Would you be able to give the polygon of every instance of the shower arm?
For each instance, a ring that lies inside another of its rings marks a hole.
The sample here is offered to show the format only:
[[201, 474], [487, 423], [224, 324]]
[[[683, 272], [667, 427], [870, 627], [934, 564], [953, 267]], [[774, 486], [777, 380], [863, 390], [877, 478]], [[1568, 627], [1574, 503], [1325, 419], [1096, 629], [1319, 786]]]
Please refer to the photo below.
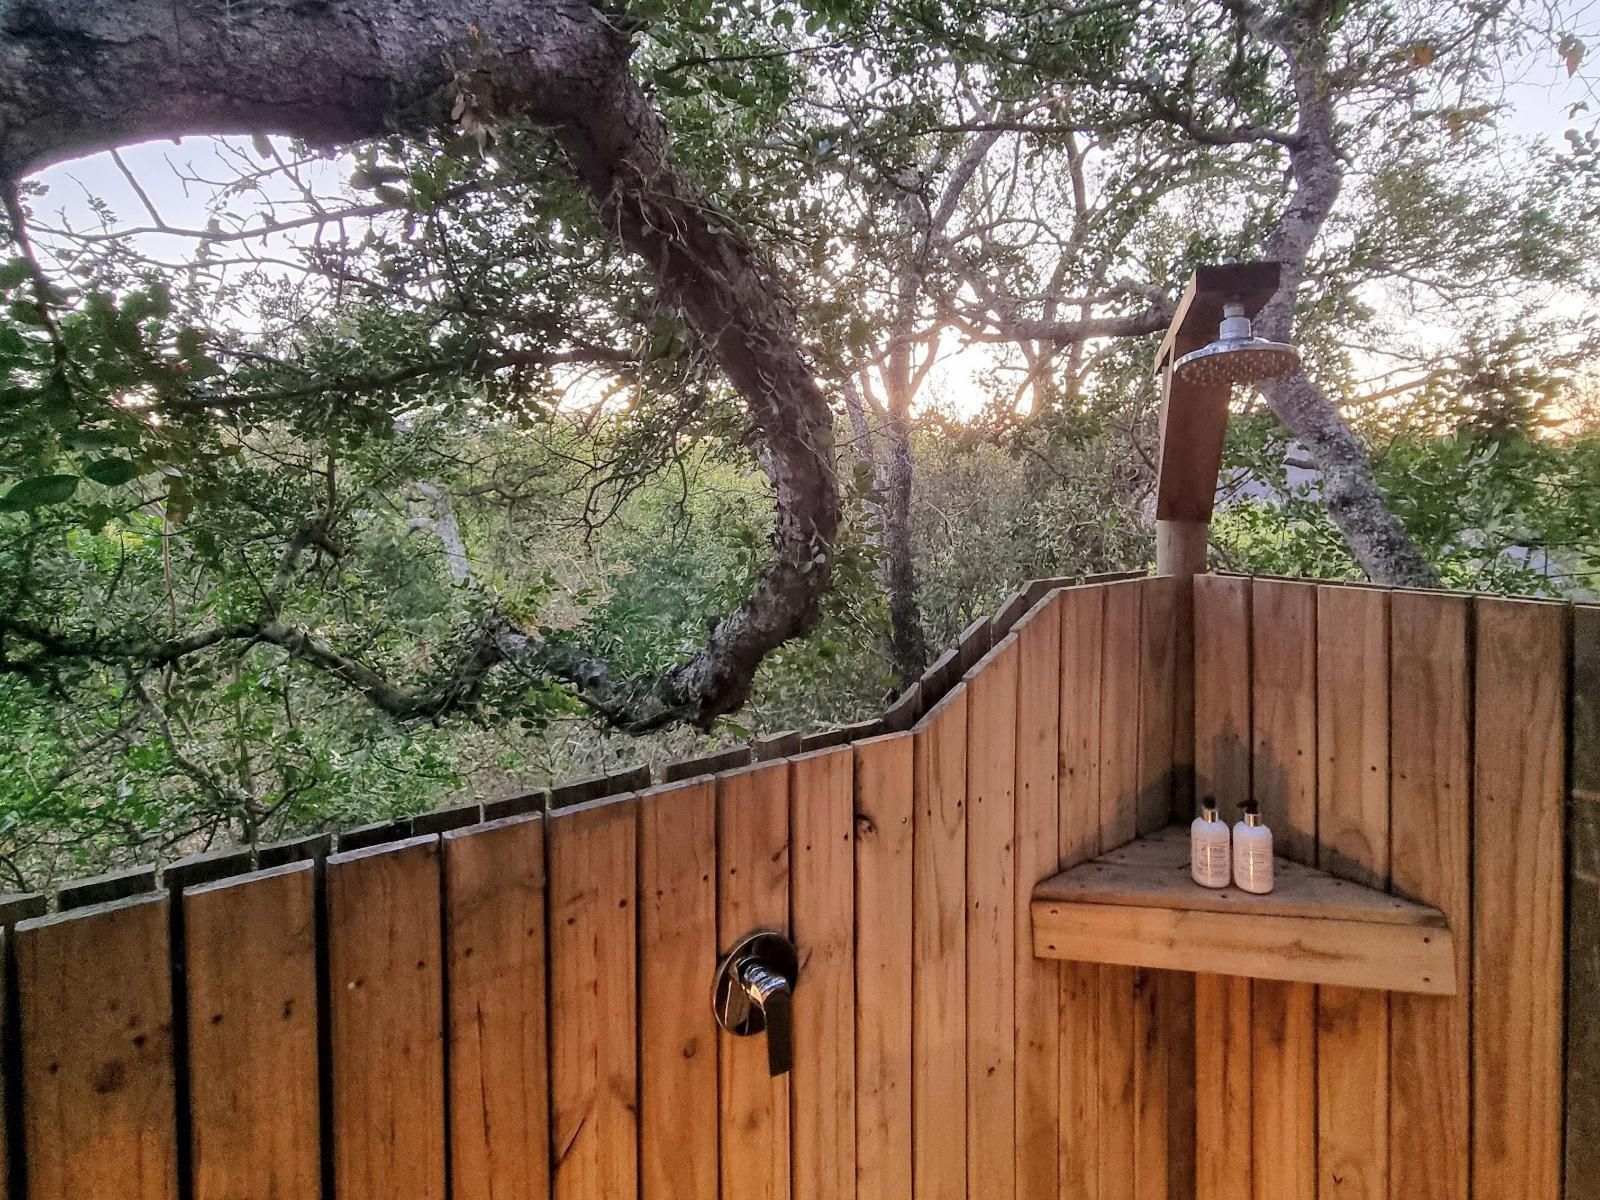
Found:
[[1155, 358], [1162, 389], [1156, 507], [1157, 574], [1190, 578], [1205, 571], [1209, 528], [1220, 470], [1231, 388], [1227, 385], [1203, 384], [1174, 377], [1172, 366], [1179, 358], [1210, 343], [1216, 337], [1225, 302], [1242, 302], [1246, 315], [1253, 318], [1277, 290], [1281, 266], [1275, 262], [1246, 262], [1200, 267], [1189, 281]]

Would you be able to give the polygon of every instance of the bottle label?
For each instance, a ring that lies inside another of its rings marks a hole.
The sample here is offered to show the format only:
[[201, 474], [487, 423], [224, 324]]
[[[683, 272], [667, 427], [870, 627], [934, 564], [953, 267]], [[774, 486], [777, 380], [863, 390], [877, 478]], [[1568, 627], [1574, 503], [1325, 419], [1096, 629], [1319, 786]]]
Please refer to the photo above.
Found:
[[1234, 865], [1235, 881], [1240, 887], [1253, 891], [1270, 890], [1273, 882], [1273, 866], [1271, 850], [1265, 845], [1239, 846]]
[[1227, 847], [1219, 842], [1196, 840], [1191, 844], [1191, 868], [1193, 876], [1199, 882], [1214, 885], [1225, 885], [1228, 877], [1228, 860]]

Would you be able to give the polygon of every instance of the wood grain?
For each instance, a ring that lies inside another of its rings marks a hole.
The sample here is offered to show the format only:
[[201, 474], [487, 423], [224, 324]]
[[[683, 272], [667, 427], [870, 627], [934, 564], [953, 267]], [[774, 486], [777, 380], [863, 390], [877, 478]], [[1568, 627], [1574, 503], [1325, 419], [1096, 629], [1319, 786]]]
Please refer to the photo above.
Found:
[[322, 1185], [318, 1090], [318, 1019], [315, 870], [309, 862], [188, 889], [184, 895], [192, 1161], [194, 1200], [232, 1200], [247, 1195], [317, 1197]]
[[1137, 832], [1142, 835], [1164, 828], [1171, 820], [1174, 777], [1178, 658], [1179, 579], [1169, 576], [1141, 581], [1139, 653]]
[[1197, 1158], [1196, 1187], [1197, 1200], [1252, 1200], [1252, 1133], [1253, 1111], [1251, 980], [1241, 977], [1201, 973], [1195, 979]]
[[[1316, 588], [1310, 584], [1251, 580], [1251, 791], [1275, 837], [1275, 851], [1296, 862], [1316, 862], [1317, 734]], [[1317, 1192], [1315, 987], [1306, 984], [1258, 981], [1252, 984], [1252, 1064], [1255, 1075], [1252, 1120], [1252, 1183], [1255, 1200], [1310, 1200]]]
[[1479, 1194], [1509, 1200], [1553, 1196], [1560, 1185], [1562, 1069], [1563, 770], [1565, 747], [1563, 679], [1567, 653], [1567, 613], [1561, 606], [1480, 598], [1475, 602], [1476, 696], [1474, 795], [1473, 1187]]
[[1053, 593], [1017, 625], [1017, 691], [1015, 725], [1015, 806], [1013, 932], [1015, 963], [1015, 1169], [1019, 1196], [1054, 1196], [1059, 1192], [1058, 1100], [1059, 1096], [1060, 978], [1057, 964], [1033, 955], [1030, 903], [1033, 885], [1057, 870], [1059, 826], [1060, 593]]
[[[1103, 585], [1066, 589], [1061, 600], [1061, 643], [1059, 809], [1058, 862], [1066, 868], [1093, 857], [1100, 851], [1099, 782], [1101, 715], [1102, 638], [1105, 592]], [[1060, 1127], [1060, 1182], [1063, 1195], [1094, 1198], [1099, 1192], [1099, 968], [1091, 964], [1064, 962], [1060, 964], [1060, 1087], [1058, 1104]]]
[[1325, 586], [1318, 588], [1317, 644], [1318, 648], [1317, 731], [1318, 756], [1318, 866], [1341, 877], [1379, 888], [1386, 887], [1389, 875], [1389, 728], [1388, 593], [1372, 589]]
[[1169, 1182], [1169, 1147], [1172, 1102], [1170, 1057], [1177, 1051], [1172, 1029], [1166, 1020], [1169, 1009], [1164, 994], [1173, 976], [1161, 971], [1140, 969], [1135, 972], [1132, 998], [1134, 1067], [1134, 1194], [1144, 1200], [1164, 1200]]
[[639, 794], [639, 804], [641, 1183], [642, 1200], [718, 1200], [718, 1055], [720, 1034], [705, 993], [718, 959], [716, 785], [703, 778]]
[[[1098, 1096], [1099, 1120], [1099, 1200], [1145, 1200], [1138, 1192], [1137, 1139], [1138, 1052], [1135, 1013], [1139, 972], [1128, 966], [1098, 966], [1097, 970], [1098, 1026], [1100, 1034]], [[1041, 938], [1041, 930], [1035, 929], [1035, 939]]]
[[[721, 954], [746, 934], [762, 929], [789, 930], [789, 764], [778, 760], [718, 777], [718, 940]], [[770, 1077], [765, 1037], [735, 1038], [723, 1035], [719, 1052], [722, 1189], [756, 1200], [787, 1200], [790, 1182], [789, 1079]]]
[[1140, 636], [1143, 590], [1148, 581], [1138, 580], [1105, 585], [1101, 663], [1100, 761], [1098, 770], [1100, 786], [1100, 839], [1102, 851], [1131, 840], [1139, 833], [1139, 694], [1141, 674]]
[[545, 1002], [548, 979], [543, 819], [521, 816], [447, 832], [442, 839], [445, 947], [448, 969], [449, 1122], [453, 1200], [496, 1200], [507, 1195], [542, 1200], [549, 1195], [549, 1080]]
[[1252, 1155], [1251, 1172], [1254, 1200], [1313, 1200], [1317, 1185], [1316, 1073], [1316, 987], [1306, 984], [1255, 980], [1251, 987], [1251, 1061], [1255, 1079], [1252, 1091]]
[[1405, 991], [1444, 996], [1455, 991], [1454, 948], [1448, 931], [1432, 927], [1211, 912], [1038, 900], [1033, 905], [1036, 952], [1047, 957], [1175, 971], [1200, 971], [1365, 989]]
[[790, 782], [790, 855], [792, 931], [802, 967], [795, 1013], [795, 1061], [791, 1080], [792, 1132], [792, 1195], [820, 1200], [851, 1200], [855, 1192], [855, 1041], [853, 847], [854, 834], [853, 753], [846, 747], [792, 759]]
[[967, 690], [962, 684], [930, 712], [913, 732], [914, 865], [913, 1026], [912, 1066], [914, 1195], [919, 1200], [966, 1200], [966, 959], [965, 936], [967, 717]]
[[[1372, 887], [1385, 888], [1389, 875], [1389, 718], [1388, 593], [1382, 590], [1323, 586], [1317, 589], [1318, 712], [1318, 865], [1332, 873]], [[1317, 999], [1318, 1195], [1326, 1200], [1384, 1200], [1388, 1192], [1388, 996], [1365, 989], [1322, 987]], [[1447, 972], [1454, 991], [1454, 956], [1430, 959], [1425, 951], [1440, 949], [1437, 936], [1408, 965], [1433, 983]]]
[[1223, 814], [1235, 813], [1239, 802], [1251, 795], [1251, 668], [1250, 580], [1238, 577], [1198, 576], [1194, 579], [1195, 705], [1195, 760], [1199, 795], [1216, 799]]
[[[1136, 580], [1105, 585], [1101, 658], [1099, 800], [1101, 850], [1108, 850], [1130, 841], [1137, 835], [1140, 774], [1139, 692], [1141, 675], [1142, 603], [1148, 580]], [[1098, 966], [1096, 1026], [1100, 1037], [1098, 1086], [1099, 1184], [1101, 1200], [1131, 1200], [1136, 1194], [1138, 1125], [1137, 1082], [1138, 1046], [1135, 1019], [1137, 972], [1127, 967]], [[1041, 933], [1035, 925], [1035, 946], [1042, 954]]]
[[438, 838], [423, 837], [330, 856], [326, 864], [328, 918], [334, 1184], [339, 1198], [401, 1196], [441, 1200], [445, 1193], [444, 1050], [442, 990], [441, 895]]
[[969, 1193], [1004, 1200], [1017, 1196], [1015, 1087], [1016, 899], [1014, 840], [1016, 836], [1015, 770], [1018, 680], [1018, 646], [1015, 634], [1004, 639], [968, 679], [969, 711], [967, 763], [968, 820], [966, 873], [967, 879], [967, 1144]]
[[1471, 953], [1469, 601], [1460, 597], [1397, 592], [1391, 598], [1391, 875], [1395, 892], [1440, 909], [1453, 930], [1458, 993], [1453, 997], [1392, 996], [1390, 1003], [1390, 1195], [1398, 1200], [1465, 1200], [1470, 1158], [1470, 960]]
[[1096, 856], [1101, 851], [1099, 805], [1100, 798], [1102, 646], [1105, 586], [1086, 586], [1065, 590], [1061, 602], [1060, 762], [1058, 770], [1060, 828], [1057, 856], [1064, 867]]
[[[1317, 590], [1308, 584], [1253, 580], [1251, 606], [1252, 795], [1261, 808], [1264, 823], [1273, 829], [1276, 853], [1305, 864], [1316, 863], [1317, 829]], [[1228, 812], [1225, 819], [1237, 820], [1237, 812]]]
[[1567, 971], [1566, 1114], [1565, 1194], [1575, 1200], [1600, 1186], [1600, 607], [1580, 606], [1574, 610], [1571, 778], [1572, 789], [1569, 815]]
[[20, 922], [14, 931], [21, 1046], [21, 1114], [29, 1200], [82, 1200], [86, 1197], [116, 1197], [120, 1200], [174, 1200], [178, 1193], [167, 897], [157, 894]]
[[910, 1196], [913, 1190], [912, 1085], [914, 905], [914, 865], [913, 734], [895, 734], [855, 743], [855, 796], [857, 1131], [857, 1200]]
[[557, 810], [546, 824], [548, 889], [552, 1152], [554, 1165], [553, 1195], [559, 1200], [594, 1200], [598, 1197], [634, 1197], [638, 1187], [637, 982], [636, 950], [637, 876], [637, 797], [626, 795]]

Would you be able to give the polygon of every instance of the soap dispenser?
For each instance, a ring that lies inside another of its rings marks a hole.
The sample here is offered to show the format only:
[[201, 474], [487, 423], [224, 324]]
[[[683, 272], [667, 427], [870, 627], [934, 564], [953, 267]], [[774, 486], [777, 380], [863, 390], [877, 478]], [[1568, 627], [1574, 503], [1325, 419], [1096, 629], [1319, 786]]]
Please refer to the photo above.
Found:
[[1202, 803], [1201, 815], [1191, 823], [1191, 875], [1196, 883], [1205, 887], [1219, 889], [1227, 887], [1230, 880], [1230, 846], [1228, 825], [1219, 819], [1215, 800], [1207, 796]]
[[1233, 828], [1233, 882], [1242, 890], [1256, 894], [1270, 893], [1274, 887], [1273, 833], [1262, 821], [1258, 804], [1252, 801], [1244, 805], [1242, 818]]

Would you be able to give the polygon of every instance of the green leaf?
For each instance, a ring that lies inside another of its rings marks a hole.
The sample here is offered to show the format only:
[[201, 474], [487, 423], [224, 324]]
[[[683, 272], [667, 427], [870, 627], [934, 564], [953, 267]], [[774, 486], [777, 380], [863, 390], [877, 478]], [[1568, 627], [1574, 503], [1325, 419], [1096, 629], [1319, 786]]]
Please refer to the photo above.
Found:
[[28, 279], [31, 274], [31, 269], [26, 260], [20, 257], [16, 257], [0, 265], [0, 290], [11, 288]]
[[261, 159], [270, 159], [273, 153], [270, 141], [265, 135], [259, 133], [252, 135], [252, 144], [255, 151]]
[[179, 330], [175, 339], [176, 347], [180, 356], [185, 359], [191, 359], [200, 354], [208, 336], [206, 330], [190, 327], [186, 327]]
[[113, 429], [81, 429], [69, 432], [65, 436], [66, 443], [70, 448], [81, 449], [116, 446], [122, 444], [122, 433]]
[[131, 461], [118, 457], [107, 457], [89, 463], [83, 469], [84, 476], [97, 483], [107, 486], [120, 486], [137, 478], [139, 471]]
[[58, 474], [53, 474], [23, 480], [11, 488], [0, 500], [0, 511], [19, 512], [31, 510], [39, 507], [64, 503], [72, 498], [80, 481], [77, 476]]

